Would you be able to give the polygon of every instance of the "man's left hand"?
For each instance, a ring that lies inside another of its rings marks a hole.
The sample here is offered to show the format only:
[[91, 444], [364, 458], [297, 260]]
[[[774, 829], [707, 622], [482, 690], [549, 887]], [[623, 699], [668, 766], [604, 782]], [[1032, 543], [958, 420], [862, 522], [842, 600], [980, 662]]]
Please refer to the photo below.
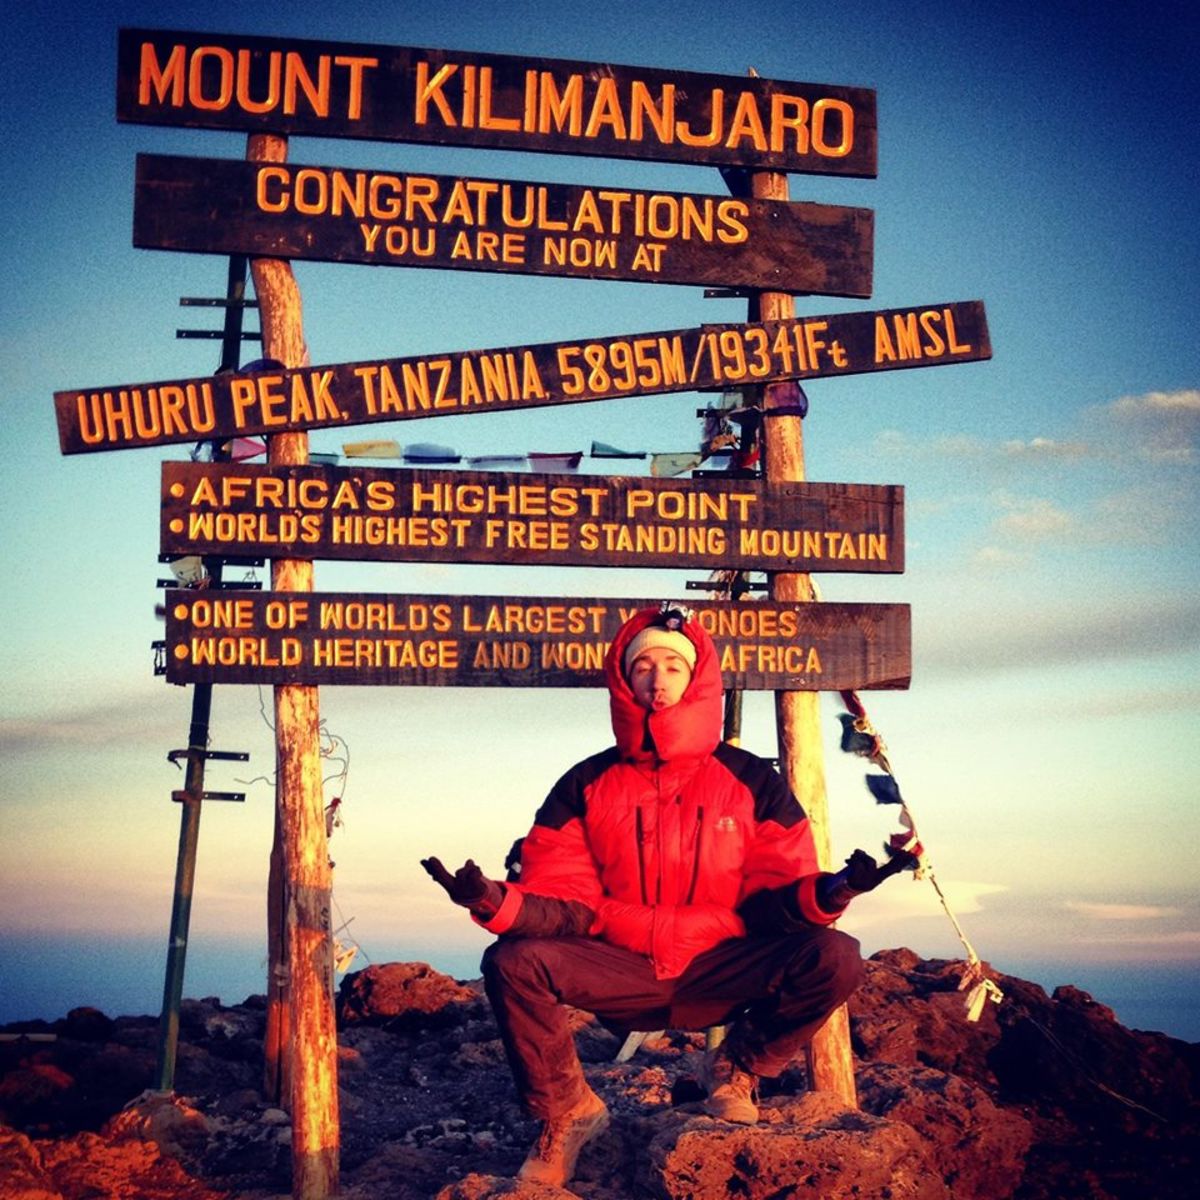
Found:
[[882, 867], [878, 866], [874, 858], [861, 849], [856, 849], [846, 861], [846, 866], [835, 874], [822, 877], [817, 886], [818, 903], [828, 913], [840, 912], [858, 895], [873, 890], [885, 879], [903, 869], [915, 865], [916, 860], [910, 855], [894, 858]]

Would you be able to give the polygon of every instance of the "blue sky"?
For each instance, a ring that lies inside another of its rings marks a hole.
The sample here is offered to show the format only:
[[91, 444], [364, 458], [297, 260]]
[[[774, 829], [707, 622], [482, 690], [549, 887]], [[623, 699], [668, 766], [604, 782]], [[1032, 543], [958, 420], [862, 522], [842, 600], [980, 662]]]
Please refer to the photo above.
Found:
[[[810, 479], [905, 485], [909, 558], [904, 576], [823, 576], [825, 598], [912, 604], [915, 672], [909, 692], [866, 694], [943, 884], [980, 954], [1006, 971], [1053, 960], [1062, 983], [1092, 965], [1200, 964], [1200, 918], [1192, 827], [1200, 652], [1197, 501], [1200, 359], [1197, 347], [1197, 19], [1187, 5], [841, 3], [379, 4], [346, 13], [319, 4], [121, 3], [68, 13], [38, 0], [9, 19], [10, 62], [0, 81], [7, 277], [0, 291], [0, 348], [5, 376], [0, 535], [7, 571], [0, 665], [0, 933], [166, 936], [179, 820], [168, 794], [182, 782], [166, 751], [185, 744], [191, 693], [152, 678], [159, 463], [183, 448], [61, 457], [51, 393], [86, 384], [201, 375], [216, 367], [215, 343], [176, 340], [174, 329], [206, 321], [177, 298], [222, 292], [225, 260], [131, 248], [133, 160], [138, 151], [241, 158], [244, 136], [118, 126], [114, 118], [116, 28], [123, 25], [260, 33], [557, 57], [873, 87], [879, 96], [879, 178], [791, 177], [792, 199], [871, 207], [876, 213], [875, 293], [869, 301], [799, 298], [800, 315], [982, 298], [995, 351], [992, 362], [811, 382], [805, 436]], [[321, 708], [332, 746], [351, 761], [333, 850], [337, 907], [371, 958], [428, 957], [479, 944], [416, 866], [428, 852], [498, 864], [559, 772], [608, 740], [605, 697], [599, 692], [324, 688]], [[312, 361], [336, 362], [741, 320], [742, 302], [703, 299], [698, 288], [298, 263]], [[213, 765], [209, 787], [247, 792], [246, 804], [205, 807], [192, 927], [197, 946], [262, 936], [274, 744], [256, 687], [217, 690], [212, 745], [252, 753], [250, 767]], [[468, 454], [586, 449], [592, 439], [660, 451], [695, 447], [697, 396], [681, 395], [362, 428], [362, 436], [445, 442]], [[292, 160], [722, 194], [717, 172], [703, 167], [293, 139]], [[682, 573], [317, 563], [320, 590], [658, 596], [683, 594]], [[900, 880], [857, 904], [845, 924], [870, 949], [905, 944], [930, 957], [961, 949], [928, 887]], [[877, 845], [891, 827], [861, 786], [861, 764], [838, 756], [836, 704], [824, 700], [834, 857]], [[748, 698], [746, 744], [764, 754], [775, 750], [769, 697]], [[339, 435], [317, 431], [312, 448], [337, 450]]]

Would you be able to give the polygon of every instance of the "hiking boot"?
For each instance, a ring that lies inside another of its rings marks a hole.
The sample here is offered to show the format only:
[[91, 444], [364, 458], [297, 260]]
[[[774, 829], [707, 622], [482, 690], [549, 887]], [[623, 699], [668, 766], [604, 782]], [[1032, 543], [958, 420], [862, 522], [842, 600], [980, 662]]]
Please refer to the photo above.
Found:
[[609, 1113], [604, 1103], [590, 1088], [586, 1088], [583, 1097], [570, 1109], [559, 1116], [543, 1122], [541, 1131], [517, 1175], [519, 1179], [540, 1182], [562, 1187], [572, 1178], [579, 1154], [583, 1147], [606, 1128], [609, 1122]]
[[709, 1055], [706, 1072], [708, 1096], [703, 1106], [705, 1112], [716, 1118], [736, 1123], [751, 1125], [757, 1123], [759, 1114], [755, 1099], [757, 1077], [739, 1066], [723, 1044]]

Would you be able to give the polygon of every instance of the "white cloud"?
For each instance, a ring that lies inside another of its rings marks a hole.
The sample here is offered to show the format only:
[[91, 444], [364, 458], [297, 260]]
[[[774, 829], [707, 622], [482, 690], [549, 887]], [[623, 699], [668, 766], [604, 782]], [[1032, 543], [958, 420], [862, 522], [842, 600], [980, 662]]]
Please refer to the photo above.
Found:
[[905, 454], [912, 444], [912, 440], [897, 430], [886, 429], [877, 432], [873, 441], [873, 449], [877, 452], [884, 454]]
[[1054, 464], [1107, 458], [1117, 462], [1135, 460], [1162, 465], [1188, 466], [1200, 461], [1200, 389], [1181, 389], [1122, 396], [1110, 402], [1095, 405], [1082, 414], [1082, 436], [1059, 438], [1042, 435], [994, 442], [971, 434], [949, 434], [925, 440], [894, 430], [882, 430], [875, 436], [873, 449], [880, 454], [907, 459], [958, 460], [965, 463]]
[[896, 430], [882, 430], [875, 436], [873, 447], [877, 453], [904, 458], [923, 457], [978, 459], [994, 453], [994, 449], [986, 442], [970, 435], [948, 435], [928, 440], [915, 438]]
[[1057, 607], [1045, 604], [1029, 608], [1015, 624], [1003, 608], [961, 614], [957, 622], [936, 622], [927, 626], [918, 646], [923, 670], [956, 673], [1073, 663], [1104, 662], [1111, 665], [1127, 659], [1166, 655], [1176, 656], [1191, 652], [1200, 642], [1200, 600], [1189, 594], [1125, 594], [1111, 605], [1080, 606], [1065, 602]]
[[1122, 396], [1108, 407], [1114, 414], [1124, 417], [1158, 416], [1165, 415], [1189, 415], [1200, 420], [1200, 389], [1185, 389], [1172, 392], [1155, 391], [1136, 396]]
[[1034, 497], [1017, 497], [999, 496], [999, 505], [1007, 511], [993, 522], [993, 531], [1004, 537], [1011, 537], [1021, 540], [1039, 540], [1066, 539], [1075, 535], [1076, 519], [1064, 509], [1046, 499]]
[[947, 435], [933, 440], [930, 444], [930, 451], [938, 457], [956, 457], [973, 459], [990, 454], [993, 450], [988, 443], [970, 435], [962, 434], [958, 435]]
[[[911, 876], [901, 875], [896, 881], [887, 883], [877, 891], [857, 898], [848, 911], [843, 927], [854, 933], [881, 925], [900, 924], [907, 920], [922, 917], [932, 917], [948, 920], [932, 884], [927, 880], [914, 880]], [[1009, 891], [1008, 885], [966, 881], [946, 881], [938, 879], [939, 885], [956, 918], [982, 911], [984, 898]]]
[[1094, 454], [1094, 449], [1086, 443], [1078, 441], [1068, 442], [1038, 436], [1027, 441], [1010, 440], [1003, 443], [1000, 448], [1002, 453], [1013, 458], [1060, 460], [1071, 460], [1085, 458]]
[[6, 754], [98, 747], [141, 745], [151, 740], [164, 745], [170, 739], [178, 740], [186, 731], [186, 711], [161, 704], [156, 708], [140, 697], [115, 699], [111, 704], [82, 706], [73, 710], [65, 706], [61, 713], [35, 717], [0, 717], [0, 749]]
[[1111, 903], [1076, 901], [1066, 901], [1063, 906], [1071, 911], [1092, 919], [1104, 921], [1138, 921], [1157, 920], [1180, 915], [1182, 910], [1174, 907], [1120, 903]]
[[1186, 930], [1163, 933], [1148, 933], [1144, 930], [1130, 929], [1104, 936], [1072, 936], [1071, 943], [1076, 946], [1102, 947], [1117, 952], [1123, 959], [1130, 950], [1141, 954], [1152, 950], [1155, 958], [1160, 962], [1181, 960], [1190, 960], [1200, 946], [1200, 931]]
[[918, 439], [896, 430], [879, 431], [874, 440], [874, 450], [880, 453], [900, 457], [935, 457], [941, 460], [954, 459], [973, 462], [1022, 460], [1030, 462], [1075, 460], [1096, 456], [1096, 447], [1083, 440], [1065, 441], [1039, 435], [1028, 439], [1011, 439], [1001, 442], [988, 440], [969, 434], [949, 434], [927, 440]]
[[975, 552], [972, 561], [975, 567], [989, 571], [1013, 570], [1025, 568], [1029, 562], [1029, 555], [992, 545], [985, 545]]
[[1139, 449], [1140, 456], [1150, 462], [1165, 466], [1187, 466], [1200, 462], [1200, 456], [1194, 446], [1173, 444], [1161, 442], [1148, 442]]
[[1131, 486], [1080, 504], [1077, 512], [1047, 497], [999, 491], [991, 495], [991, 502], [999, 512], [987, 529], [988, 551], [976, 554], [976, 566], [989, 567], [1009, 565], [1003, 554], [1005, 550], [1014, 562], [1027, 562], [1029, 549], [1035, 544], [1068, 546], [1073, 549], [1120, 545], [1157, 546], [1187, 536], [1187, 526], [1195, 524], [1195, 490], [1181, 484], [1155, 482]]
[[[1152, 690], [1119, 687], [1103, 692], [1092, 691], [1083, 695], [1076, 695], [1072, 702], [1072, 715], [1076, 718], [1099, 718], [1133, 716], [1142, 717], [1151, 712], [1189, 712], [1200, 709], [1200, 688], [1184, 688]], [[1061, 704], [1056, 698], [1035, 706], [1036, 710], [1047, 715], [1061, 716]]]
[[1177, 536], [1193, 516], [1195, 500], [1189, 489], [1153, 482], [1111, 493], [1096, 503], [1088, 527], [1093, 536], [1109, 543], [1160, 544], [1168, 537]]
[[1189, 466], [1200, 461], [1200, 389], [1182, 389], [1170, 392], [1155, 392], [1123, 396], [1100, 409], [1101, 413], [1115, 420], [1131, 443], [1131, 450], [1143, 459], [1161, 465]]

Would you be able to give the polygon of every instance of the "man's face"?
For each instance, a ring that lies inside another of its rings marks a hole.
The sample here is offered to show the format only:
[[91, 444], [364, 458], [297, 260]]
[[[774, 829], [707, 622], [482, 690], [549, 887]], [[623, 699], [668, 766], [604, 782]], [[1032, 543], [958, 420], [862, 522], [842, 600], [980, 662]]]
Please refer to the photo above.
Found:
[[636, 700], [648, 710], [656, 711], [670, 707], [679, 702], [691, 679], [691, 670], [687, 662], [676, 652], [666, 647], [654, 647], [645, 651], [634, 660], [629, 672], [629, 682]]

